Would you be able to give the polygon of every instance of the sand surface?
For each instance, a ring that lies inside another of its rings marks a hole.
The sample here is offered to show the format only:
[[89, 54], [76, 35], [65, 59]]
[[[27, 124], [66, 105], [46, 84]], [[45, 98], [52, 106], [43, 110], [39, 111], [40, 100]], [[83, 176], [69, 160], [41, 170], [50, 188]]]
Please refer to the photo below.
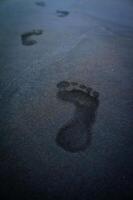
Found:
[[[132, 141], [133, 137], [132, 133], [133, 67], [133, 0], [48, 0], [43, 3], [43, 1], [23, 0], [1, 0], [0, 3], [0, 158], [0, 164], [1, 188], [4, 194], [17, 195], [24, 195], [24, 199], [44, 199], [44, 195], [49, 199], [68, 199], [91, 200], [115, 198], [123, 196], [125, 200], [132, 195], [133, 162], [132, 158], [133, 148]], [[83, 85], [96, 91], [99, 93], [99, 103], [84, 91]], [[64, 81], [69, 83], [68, 90], [58, 95], [59, 89], [67, 85]], [[57, 139], [61, 134], [61, 140]]]

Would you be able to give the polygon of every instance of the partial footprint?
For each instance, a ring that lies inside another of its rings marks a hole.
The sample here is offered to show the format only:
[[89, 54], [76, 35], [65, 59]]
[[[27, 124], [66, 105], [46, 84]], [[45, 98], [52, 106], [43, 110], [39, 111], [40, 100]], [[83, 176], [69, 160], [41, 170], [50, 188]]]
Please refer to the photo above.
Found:
[[46, 5], [47, 4], [43, 1], [39, 1], [35, 2], [36, 5], [41, 7], [45, 7]]
[[56, 12], [58, 17], [65, 17], [70, 14], [68, 13], [70, 12], [63, 10], [57, 10]]
[[58, 83], [57, 86], [58, 90], [57, 95], [58, 98], [64, 101], [72, 103], [75, 105], [75, 112], [73, 118], [64, 125], [62, 126], [57, 135], [56, 140], [57, 145], [61, 147], [65, 150], [71, 152], [76, 152], [83, 151], [90, 145], [91, 141], [92, 132], [91, 132], [93, 124], [94, 124], [96, 116], [96, 112], [99, 104], [99, 93], [84, 85], [73, 82], [61, 81], [63, 82]]
[[34, 45], [36, 42], [37, 44], [37, 41], [33, 39], [32, 40], [32, 36], [37, 36], [43, 34], [43, 30], [39, 29], [35, 29], [37, 30], [33, 30], [29, 32], [27, 32], [21, 35], [21, 38], [22, 44], [27, 46]]

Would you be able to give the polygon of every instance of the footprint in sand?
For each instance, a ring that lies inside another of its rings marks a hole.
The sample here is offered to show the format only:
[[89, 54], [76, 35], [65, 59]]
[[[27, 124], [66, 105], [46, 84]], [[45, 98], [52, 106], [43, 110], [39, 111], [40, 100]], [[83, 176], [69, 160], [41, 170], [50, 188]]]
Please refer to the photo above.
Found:
[[46, 5], [47, 4], [43, 1], [39, 1], [35, 2], [36, 5], [41, 7], [45, 7]]
[[56, 13], [58, 17], [65, 17], [70, 14], [68, 13], [70, 12], [63, 10], [56, 10]]
[[91, 132], [96, 116], [96, 112], [99, 105], [99, 101], [98, 96], [99, 98], [99, 93], [84, 85], [73, 82], [63, 81], [57, 84], [58, 91], [57, 94], [57, 98], [58, 98], [64, 101], [72, 103], [75, 105], [75, 112], [73, 118], [60, 128], [60, 129], [56, 137], [56, 142], [58, 146], [62, 147], [65, 151], [73, 152], [78, 152], [86, 150], [86, 148], [90, 145], [91, 141], [92, 132]]
[[39, 29], [35, 29], [37, 30], [33, 30], [29, 32], [27, 32], [22, 34], [21, 37], [22, 44], [27, 46], [34, 45], [36, 42], [37, 44], [37, 41], [33, 39], [32, 40], [32, 36], [38, 36], [42, 34], [43, 34], [43, 30]]

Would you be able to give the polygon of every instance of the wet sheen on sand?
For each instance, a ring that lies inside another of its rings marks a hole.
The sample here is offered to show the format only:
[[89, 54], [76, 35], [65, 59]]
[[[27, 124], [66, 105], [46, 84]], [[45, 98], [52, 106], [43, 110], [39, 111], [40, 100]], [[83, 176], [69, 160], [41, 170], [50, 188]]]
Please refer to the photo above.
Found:
[[133, 177], [132, 173], [133, 165], [132, 157], [133, 153], [132, 115], [133, 89], [133, 9], [133, 0], [33, 0], [0, 0], [0, 160], [0, 199], [53, 200], [98, 200], [133, 199]]

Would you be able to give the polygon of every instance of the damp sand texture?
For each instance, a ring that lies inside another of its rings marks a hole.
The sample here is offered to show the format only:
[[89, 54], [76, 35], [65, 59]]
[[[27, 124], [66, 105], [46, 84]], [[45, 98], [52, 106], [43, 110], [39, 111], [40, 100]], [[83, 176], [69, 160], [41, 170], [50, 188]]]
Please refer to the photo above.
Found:
[[133, 153], [133, 128], [132, 124], [133, 102], [133, 25], [133, 0], [88, 0], [84, 1], [70, 0], [11, 0], [0, 0], [0, 121], [0, 199], [18, 199], [39, 200], [76, 200], [92, 200], [133, 199], [133, 161], [132, 157]]

